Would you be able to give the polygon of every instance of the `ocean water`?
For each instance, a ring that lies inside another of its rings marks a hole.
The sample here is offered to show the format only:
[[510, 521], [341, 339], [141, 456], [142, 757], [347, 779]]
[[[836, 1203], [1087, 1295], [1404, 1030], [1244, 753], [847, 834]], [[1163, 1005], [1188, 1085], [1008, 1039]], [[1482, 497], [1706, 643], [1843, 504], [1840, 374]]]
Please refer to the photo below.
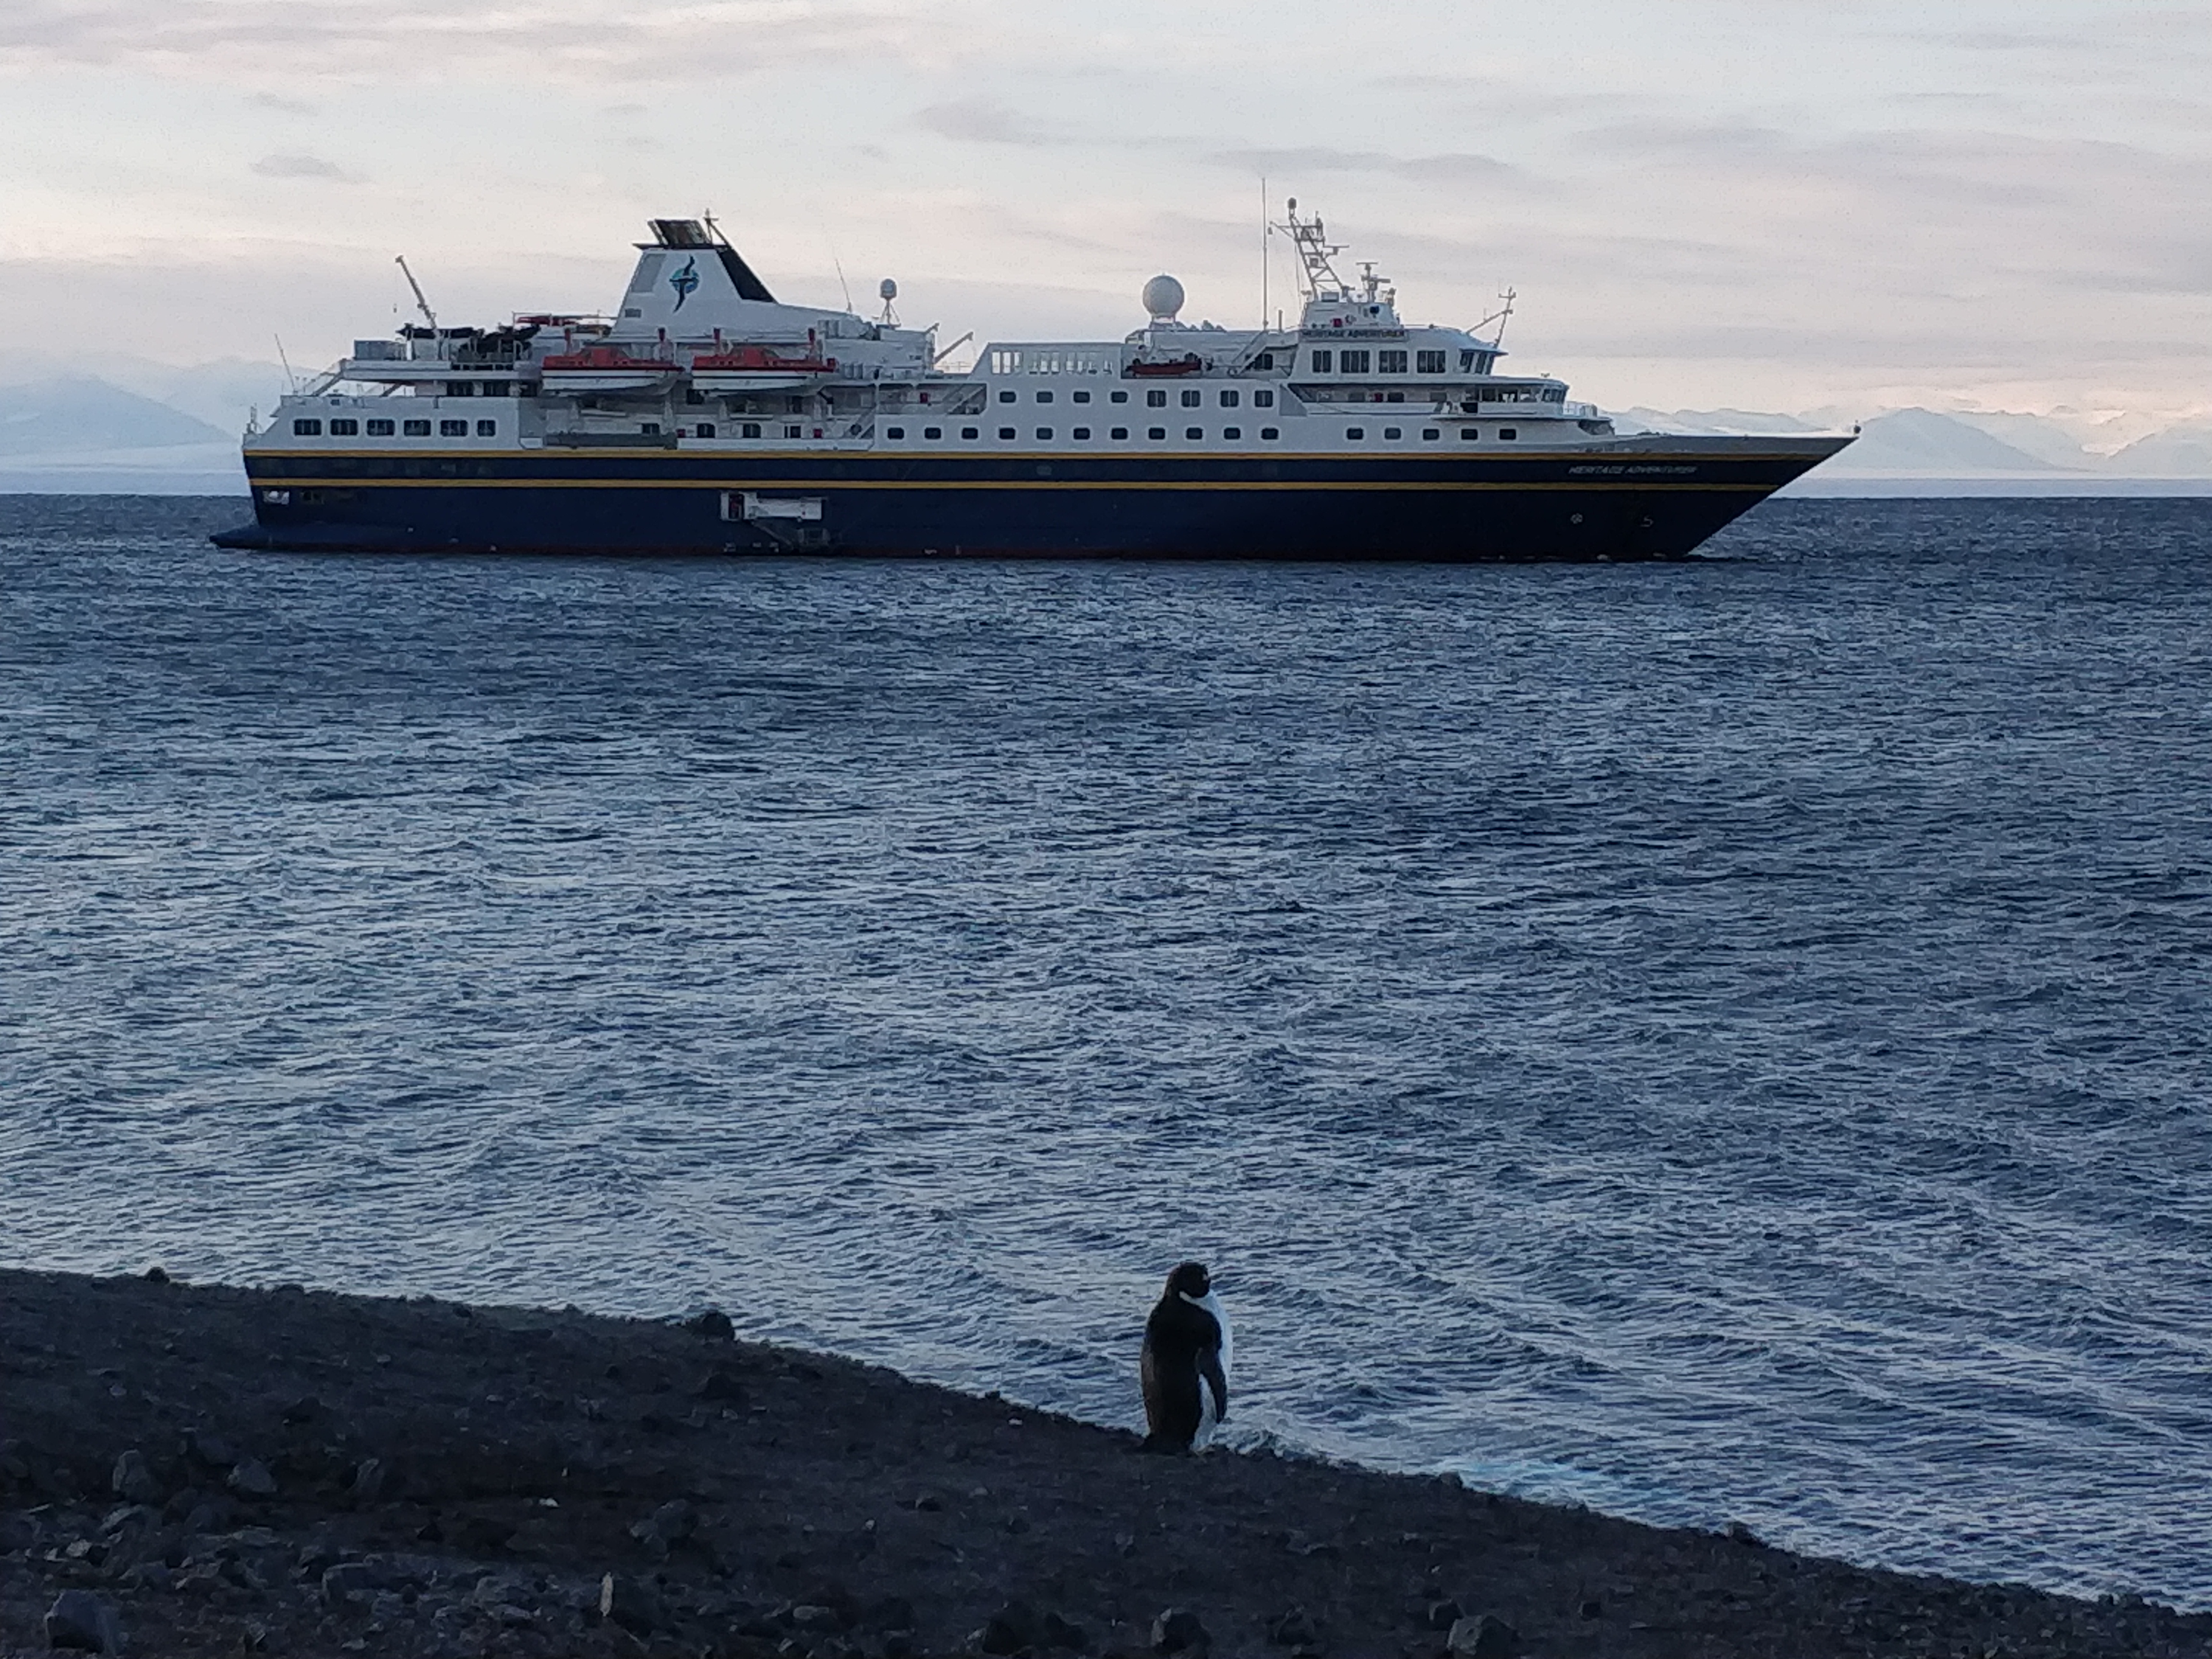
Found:
[[1236, 1436], [1681, 1524], [1747, 1523], [1773, 1541], [1872, 1563], [2212, 1605], [2212, 501], [1775, 501], [1685, 565], [1450, 568], [289, 557], [219, 553], [201, 538], [242, 513], [233, 503], [6, 499], [0, 525], [0, 1261], [668, 1313], [720, 1304], [745, 1328], [1117, 1424], [1133, 1423], [1139, 1322], [1175, 1261], [1206, 1257], [1237, 1324]]

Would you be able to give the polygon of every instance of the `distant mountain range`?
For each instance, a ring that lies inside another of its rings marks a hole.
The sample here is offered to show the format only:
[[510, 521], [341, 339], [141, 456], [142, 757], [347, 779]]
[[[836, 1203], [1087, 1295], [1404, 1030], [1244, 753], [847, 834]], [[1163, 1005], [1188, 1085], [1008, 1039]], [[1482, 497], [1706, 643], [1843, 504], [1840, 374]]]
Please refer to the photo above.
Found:
[[[2081, 433], [2086, 422], [2009, 412], [1940, 412], [1916, 407], [1884, 412], [1863, 421], [1856, 442], [1820, 469], [1819, 476], [1868, 479], [1994, 479], [2009, 477], [2059, 483], [2070, 476], [2084, 480], [2212, 480], [2212, 422], [2185, 422], [2104, 451], [2088, 447]], [[1852, 422], [1847, 414], [1832, 410], [1791, 415], [1729, 410], [1660, 411], [1636, 407], [1616, 416], [1621, 429], [1689, 433], [1792, 434], [1849, 429]]]
[[[56, 374], [52, 366], [20, 359], [15, 375], [0, 363], [0, 489], [242, 492], [236, 447], [250, 409], [270, 410], [289, 383], [280, 366], [234, 359], [185, 368], [118, 357], [93, 365], [94, 377]], [[2126, 480], [2212, 482], [2212, 420], [2184, 422], [2118, 442], [2111, 422], [2007, 412], [1940, 412], [1916, 406], [1864, 418], [1857, 441], [1806, 481], [1881, 490], [1886, 483], [1952, 480], [2000, 488], [2008, 480], [2041, 494], [2072, 484], [2108, 490]], [[1852, 413], [1833, 409], [1786, 414], [1729, 409], [1662, 411], [1633, 407], [1615, 416], [1622, 431], [1774, 434], [1850, 429]]]

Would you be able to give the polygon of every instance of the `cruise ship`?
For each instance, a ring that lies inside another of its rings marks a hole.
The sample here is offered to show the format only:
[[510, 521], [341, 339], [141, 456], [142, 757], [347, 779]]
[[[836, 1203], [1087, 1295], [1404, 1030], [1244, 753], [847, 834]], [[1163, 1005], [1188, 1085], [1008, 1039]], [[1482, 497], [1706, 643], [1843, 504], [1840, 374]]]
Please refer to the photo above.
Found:
[[254, 521], [213, 538], [229, 549], [399, 552], [704, 552], [762, 555], [1448, 561], [1676, 558], [1851, 441], [1848, 436], [1735, 437], [1623, 434], [1558, 379], [1502, 372], [1502, 318], [1467, 328], [1407, 324], [1386, 276], [1339, 275], [1342, 248], [1292, 200], [1279, 226], [1298, 258], [1301, 307], [1296, 325], [1244, 330], [1181, 320], [1183, 288], [1164, 275], [1144, 285], [1145, 324], [1118, 341], [991, 342], [957, 371], [933, 328], [902, 327], [887, 279], [879, 314], [781, 301], [710, 218], [655, 220], [614, 313], [519, 315], [499, 327], [444, 326], [416, 287], [420, 322], [355, 344], [351, 355], [285, 399], [242, 445]]

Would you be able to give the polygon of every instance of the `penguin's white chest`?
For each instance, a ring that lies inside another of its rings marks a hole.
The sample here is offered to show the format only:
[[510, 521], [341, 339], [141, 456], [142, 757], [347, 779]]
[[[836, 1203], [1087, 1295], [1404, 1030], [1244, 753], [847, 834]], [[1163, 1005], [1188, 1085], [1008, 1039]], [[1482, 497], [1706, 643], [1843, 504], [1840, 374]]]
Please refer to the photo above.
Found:
[[[1183, 1299], [1211, 1314], [1219, 1328], [1218, 1358], [1224, 1380], [1231, 1374], [1232, 1345], [1230, 1322], [1216, 1295], [1210, 1291], [1204, 1297], [1194, 1297], [1182, 1292]], [[1198, 1427], [1194, 1440], [1194, 1447], [1203, 1447], [1210, 1441], [1218, 1424], [1218, 1408], [1210, 1387], [1201, 1376], [1199, 1386], [1200, 1412]]]

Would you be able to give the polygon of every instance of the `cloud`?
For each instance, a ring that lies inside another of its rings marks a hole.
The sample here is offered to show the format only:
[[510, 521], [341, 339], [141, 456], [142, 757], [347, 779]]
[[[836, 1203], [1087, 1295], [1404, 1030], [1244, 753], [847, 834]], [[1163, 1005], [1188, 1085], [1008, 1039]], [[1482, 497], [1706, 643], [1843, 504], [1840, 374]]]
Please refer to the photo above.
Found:
[[1044, 147], [1072, 142], [1066, 135], [1046, 127], [993, 100], [964, 100], [932, 105], [919, 111], [915, 118], [918, 125], [939, 136], [965, 143]]
[[372, 66], [380, 78], [447, 79], [479, 76], [495, 69], [542, 80], [634, 81], [699, 80], [771, 70], [805, 61], [850, 62], [857, 54], [942, 63], [960, 54], [961, 15], [974, 0], [545, 0], [525, 9], [498, 0], [393, 0], [368, 7], [348, 0], [172, 0], [157, 7], [139, 0], [9, 0], [0, 10], [0, 64], [61, 62], [109, 67], [135, 64], [196, 76], [264, 72], [295, 77], [304, 61], [342, 76]]
[[320, 179], [344, 183], [358, 183], [360, 179], [331, 161], [306, 154], [281, 154], [265, 156], [252, 163], [251, 170], [257, 174], [267, 178]]
[[1287, 180], [1302, 176], [1335, 174], [1385, 175], [1431, 185], [1455, 185], [1486, 184], [1519, 185], [1533, 182], [1524, 169], [1487, 155], [1466, 151], [1404, 158], [1375, 151], [1305, 146], [1275, 149], [1244, 149], [1215, 151], [1209, 159], [1221, 166]]
[[306, 101], [264, 91], [253, 93], [247, 101], [253, 106], [289, 114], [306, 116], [316, 113], [316, 106]]

